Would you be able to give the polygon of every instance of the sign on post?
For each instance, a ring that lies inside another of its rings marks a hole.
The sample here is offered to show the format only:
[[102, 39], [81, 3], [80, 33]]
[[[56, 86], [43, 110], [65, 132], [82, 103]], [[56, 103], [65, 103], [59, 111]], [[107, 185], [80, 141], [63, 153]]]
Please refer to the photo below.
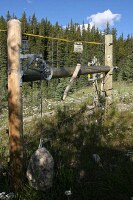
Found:
[[83, 46], [82, 42], [75, 42], [74, 45], [74, 53], [82, 53], [83, 51]]

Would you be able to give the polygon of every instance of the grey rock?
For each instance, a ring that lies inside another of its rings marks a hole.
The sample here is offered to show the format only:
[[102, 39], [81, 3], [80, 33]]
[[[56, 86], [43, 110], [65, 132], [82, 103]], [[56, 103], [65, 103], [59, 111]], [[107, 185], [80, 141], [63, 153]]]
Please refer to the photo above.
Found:
[[31, 157], [30, 160], [27, 171], [27, 177], [29, 181], [30, 186], [31, 186], [37, 190], [45, 191], [51, 187], [52, 187], [53, 177], [54, 165], [54, 161], [52, 156], [47, 149], [43, 147], [44, 148], [41, 148], [37, 149]]

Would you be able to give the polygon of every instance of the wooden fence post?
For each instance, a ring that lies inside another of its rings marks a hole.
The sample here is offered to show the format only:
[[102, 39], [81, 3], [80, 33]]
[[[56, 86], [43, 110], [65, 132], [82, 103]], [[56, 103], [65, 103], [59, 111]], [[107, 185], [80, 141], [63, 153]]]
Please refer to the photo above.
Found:
[[73, 84], [76, 79], [81, 68], [81, 64], [77, 64], [77, 65], [73, 74], [68, 85], [65, 90], [63, 96], [63, 100], [65, 100], [68, 94], [68, 93], [70, 90]]
[[23, 176], [22, 177], [23, 167], [23, 143], [22, 139], [23, 131], [22, 107], [22, 88], [20, 84], [21, 80], [20, 65], [20, 57], [21, 35], [21, 24], [19, 20], [13, 19], [7, 22], [7, 30], [8, 34], [7, 38], [8, 58], [8, 98], [9, 120], [9, 140], [10, 162], [10, 178], [11, 190], [14, 191], [20, 191], [20, 190], [22, 186], [22, 182]]
[[107, 104], [110, 104], [112, 100], [112, 73], [113, 69], [112, 71], [113, 63], [113, 36], [112, 34], [109, 34], [105, 35], [105, 65], [110, 66], [110, 70], [106, 75], [104, 81], [104, 86], [106, 101]]

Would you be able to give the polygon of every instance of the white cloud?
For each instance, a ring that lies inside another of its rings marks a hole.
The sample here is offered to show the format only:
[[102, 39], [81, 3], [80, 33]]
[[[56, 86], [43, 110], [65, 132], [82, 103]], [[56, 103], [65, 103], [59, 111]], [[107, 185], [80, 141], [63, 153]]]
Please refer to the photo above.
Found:
[[[88, 26], [88, 24], [84, 24], [84, 29], [87, 30]], [[81, 30], [82, 30], [83, 26], [83, 24], [81, 25], [79, 25]]]
[[[79, 26], [81, 31], [83, 28], [83, 24], [81, 24], [76, 27], [78, 28]], [[87, 24], [84, 24], [84, 29], [87, 30]]]
[[108, 22], [110, 26], [113, 26], [115, 22], [120, 20], [121, 16], [121, 14], [113, 14], [109, 9], [101, 13], [94, 14], [86, 18], [90, 21], [89, 22], [91, 27], [94, 26], [100, 28], [105, 28]]
[[32, 0], [26, 0], [28, 4], [31, 4], [32, 2]]

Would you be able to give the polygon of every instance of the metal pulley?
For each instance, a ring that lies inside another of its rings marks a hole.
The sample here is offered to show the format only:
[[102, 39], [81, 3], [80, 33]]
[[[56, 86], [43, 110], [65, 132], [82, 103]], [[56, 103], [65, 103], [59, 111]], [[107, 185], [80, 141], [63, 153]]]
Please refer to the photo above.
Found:
[[43, 59], [39, 59], [39, 65], [40, 71], [42, 74], [42, 79], [48, 80], [52, 80], [51, 79], [53, 75], [53, 71], [51, 67], [49, 66], [48, 65]]
[[28, 64], [27, 62], [26, 66], [21, 67], [23, 68], [23, 74], [24, 76], [26, 72], [30, 69], [32, 69], [34, 71], [40, 72], [42, 77], [41, 78], [45, 80], [51, 80], [51, 79], [53, 75], [53, 69], [49, 66], [48, 65], [43, 59], [42, 54], [20, 54], [21, 64], [23, 60], [28, 59]]

